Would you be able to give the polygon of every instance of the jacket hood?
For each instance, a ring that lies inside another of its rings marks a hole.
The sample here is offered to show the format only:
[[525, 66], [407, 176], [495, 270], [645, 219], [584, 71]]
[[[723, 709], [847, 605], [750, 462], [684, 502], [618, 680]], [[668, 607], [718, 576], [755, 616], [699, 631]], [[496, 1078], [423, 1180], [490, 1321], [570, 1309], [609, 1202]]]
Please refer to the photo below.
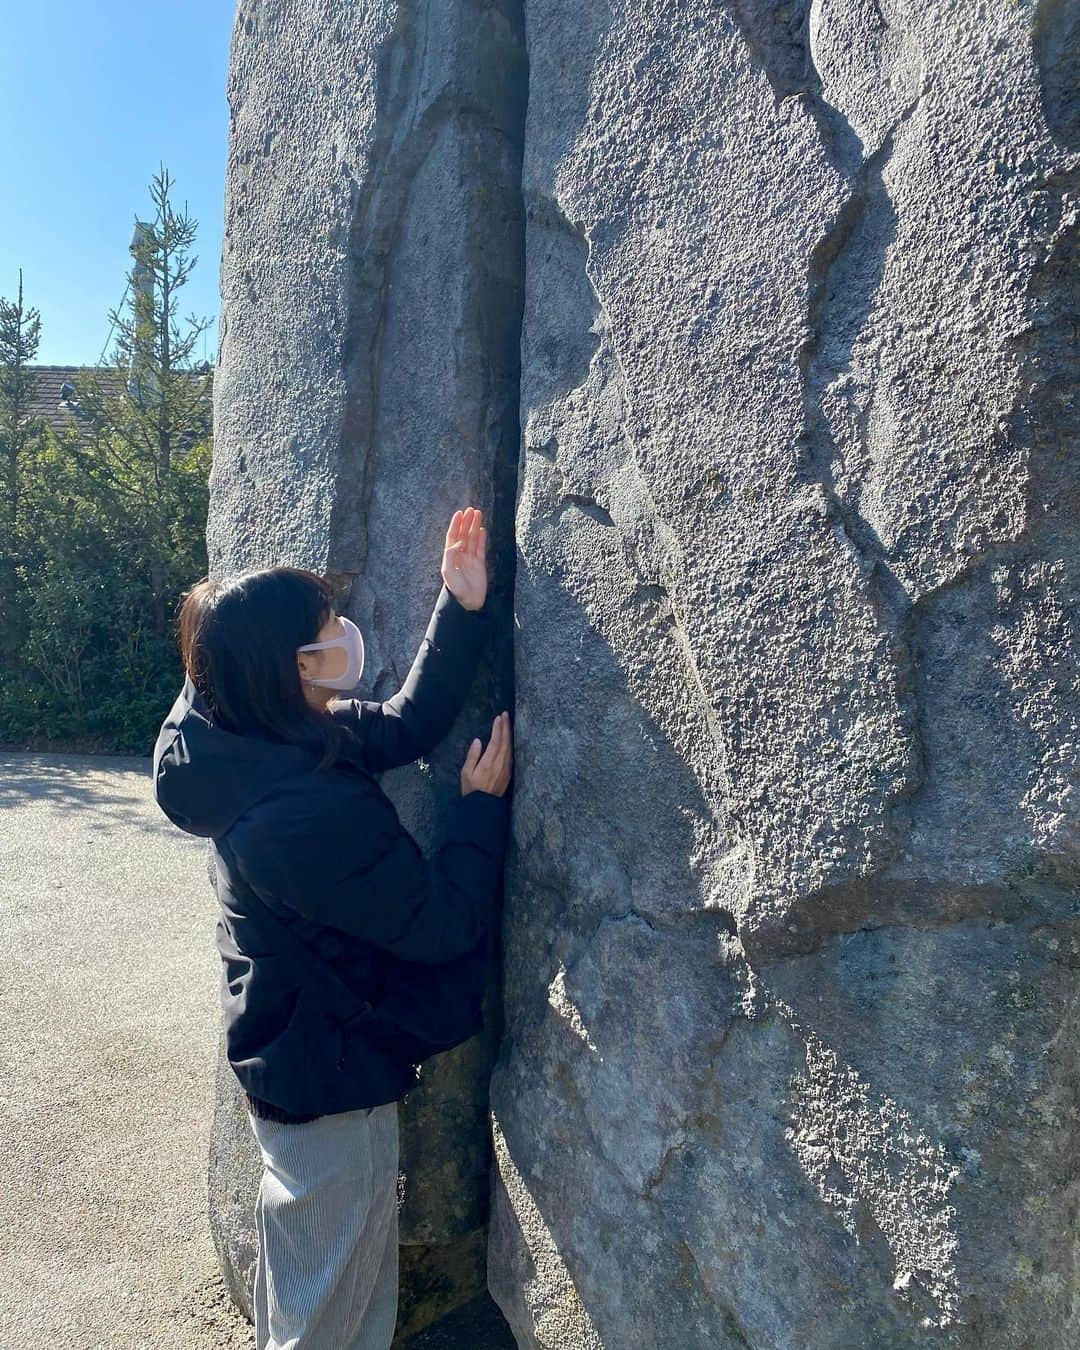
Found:
[[204, 699], [187, 675], [183, 686], [161, 727], [153, 751], [154, 796], [159, 806], [174, 824], [192, 835], [214, 838], [224, 833], [239, 816], [283, 779], [313, 771], [318, 759], [314, 750], [232, 732], [213, 722]]

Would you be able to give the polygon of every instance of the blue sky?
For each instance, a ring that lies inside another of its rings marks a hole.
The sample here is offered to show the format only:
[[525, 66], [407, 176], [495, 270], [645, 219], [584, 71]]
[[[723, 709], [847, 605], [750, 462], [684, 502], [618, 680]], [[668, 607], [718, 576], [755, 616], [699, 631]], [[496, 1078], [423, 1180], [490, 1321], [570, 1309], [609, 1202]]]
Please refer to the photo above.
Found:
[[192, 357], [216, 361], [218, 293], [228, 129], [226, 82], [234, 0], [36, 0], [0, 4], [0, 87], [5, 91], [5, 128], [0, 137], [0, 180], [5, 188], [0, 221], [0, 297], [16, 299], [19, 267], [23, 272], [24, 302], [40, 310], [42, 331], [37, 364], [95, 364], [113, 351], [107, 311], [119, 307], [132, 260], [128, 250], [135, 219], [154, 219], [149, 185], [163, 163], [171, 175], [171, 204], [199, 222], [193, 253], [198, 259], [179, 297], [179, 320], [192, 313], [215, 320], [199, 339]]

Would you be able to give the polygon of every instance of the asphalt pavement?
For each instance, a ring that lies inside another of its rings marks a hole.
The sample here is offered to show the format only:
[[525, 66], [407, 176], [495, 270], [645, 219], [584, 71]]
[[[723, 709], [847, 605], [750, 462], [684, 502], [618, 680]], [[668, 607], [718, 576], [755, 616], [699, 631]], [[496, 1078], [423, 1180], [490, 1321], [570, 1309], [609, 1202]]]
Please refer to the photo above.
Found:
[[225, 1295], [207, 1222], [206, 1177], [217, 1034], [219, 959], [214, 942], [216, 903], [205, 872], [205, 842], [183, 834], [162, 814], [151, 796], [151, 758], [0, 749], [0, 1207], [0, 1344], [25, 1350], [90, 1349], [253, 1350], [253, 1331]]
[[[231, 1302], [221, 1279], [209, 1227], [206, 1186], [219, 1012], [219, 956], [213, 939], [218, 907], [206, 873], [206, 843], [175, 828], [152, 799], [151, 758], [0, 749], [0, 1346], [39, 1350], [255, 1350], [253, 1329]], [[421, 1350], [506, 1350], [514, 1339], [486, 1293], [409, 1344]]]

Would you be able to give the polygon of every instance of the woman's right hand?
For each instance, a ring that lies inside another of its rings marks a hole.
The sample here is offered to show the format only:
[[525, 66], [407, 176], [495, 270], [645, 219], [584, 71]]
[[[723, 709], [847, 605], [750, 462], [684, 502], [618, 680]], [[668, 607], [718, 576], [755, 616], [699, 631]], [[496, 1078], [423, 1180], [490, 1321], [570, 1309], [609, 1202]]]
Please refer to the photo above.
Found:
[[481, 741], [476, 737], [469, 746], [461, 772], [461, 794], [465, 795], [478, 789], [501, 797], [505, 792], [510, 780], [512, 765], [512, 738], [508, 712], [504, 711], [493, 719], [491, 738], [481, 754]]

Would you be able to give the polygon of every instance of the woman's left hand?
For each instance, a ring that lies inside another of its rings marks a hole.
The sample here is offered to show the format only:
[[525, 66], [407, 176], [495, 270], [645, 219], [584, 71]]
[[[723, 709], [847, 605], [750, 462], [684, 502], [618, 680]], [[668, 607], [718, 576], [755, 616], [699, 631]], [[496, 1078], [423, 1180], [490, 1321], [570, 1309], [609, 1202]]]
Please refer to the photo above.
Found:
[[447, 531], [441, 570], [443, 581], [465, 609], [479, 610], [485, 602], [487, 586], [486, 551], [486, 530], [482, 522], [482, 512], [479, 508], [470, 507], [455, 511]]

